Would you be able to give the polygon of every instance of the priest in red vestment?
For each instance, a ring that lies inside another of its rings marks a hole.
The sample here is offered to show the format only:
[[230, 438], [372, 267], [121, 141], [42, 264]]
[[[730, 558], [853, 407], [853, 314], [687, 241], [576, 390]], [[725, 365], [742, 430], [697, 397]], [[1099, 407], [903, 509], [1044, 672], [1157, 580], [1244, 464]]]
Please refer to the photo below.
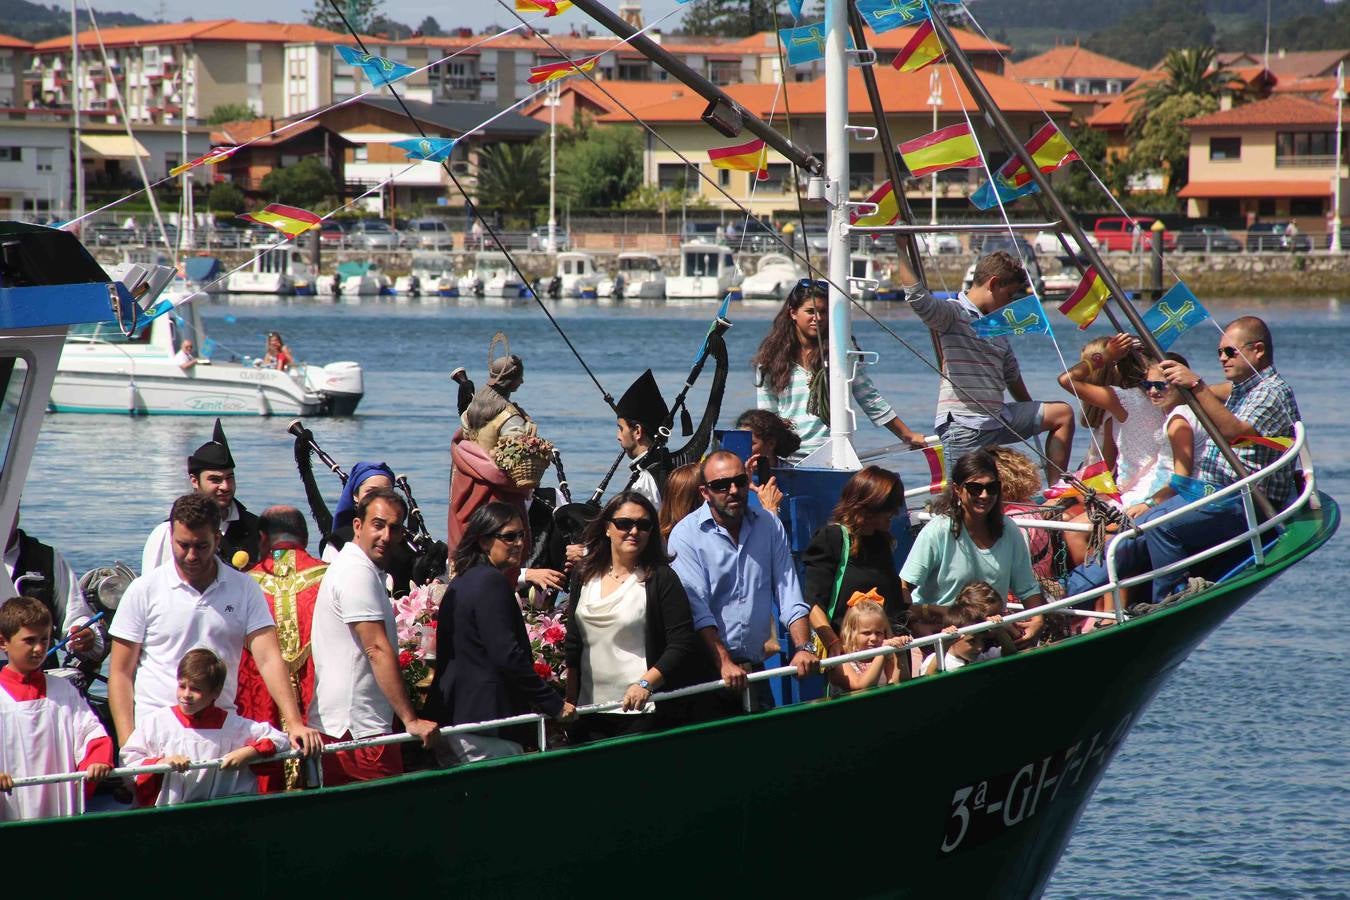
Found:
[[[259, 584], [273, 613], [282, 654], [291, 674], [291, 683], [301, 710], [306, 710], [313, 693], [314, 671], [311, 655], [310, 636], [315, 601], [327, 564], [307, 554], [308, 529], [303, 515], [293, 506], [274, 506], [264, 512], [259, 520], [262, 560], [248, 572]], [[240, 661], [236, 708], [240, 716], [284, 728], [284, 724], [251, 655], [246, 648]], [[301, 785], [298, 760], [289, 760], [282, 764], [256, 766], [260, 793], [299, 789]]]

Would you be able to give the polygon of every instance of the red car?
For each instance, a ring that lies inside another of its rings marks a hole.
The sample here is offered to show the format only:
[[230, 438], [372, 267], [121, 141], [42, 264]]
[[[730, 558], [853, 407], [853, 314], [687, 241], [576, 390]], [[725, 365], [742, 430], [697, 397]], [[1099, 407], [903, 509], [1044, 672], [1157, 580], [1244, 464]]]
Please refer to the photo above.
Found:
[[329, 219], [322, 222], [320, 229], [320, 241], [321, 245], [337, 247], [343, 244], [346, 234], [345, 230], [339, 222]]
[[[1123, 216], [1098, 218], [1094, 225], [1093, 235], [1098, 241], [1100, 250], [1104, 252], [1117, 251], [1132, 252], [1137, 249], [1152, 250], [1152, 227], [1156, 219], [1148, 216], [1129, 217]], [[1163, 231], [1163, 247], [1166, 252], [1175, 250], [1176, 238], [1174, 233]]]

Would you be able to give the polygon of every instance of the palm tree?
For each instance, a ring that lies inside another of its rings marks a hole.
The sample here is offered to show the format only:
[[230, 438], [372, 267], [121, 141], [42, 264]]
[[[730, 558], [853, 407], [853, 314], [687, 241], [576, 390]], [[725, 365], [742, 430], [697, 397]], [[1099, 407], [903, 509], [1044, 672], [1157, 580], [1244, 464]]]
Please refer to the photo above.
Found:
[[1193, 95], [1217, 98], [1235, 78], [1235, 73], [1216, 64], [1217, 51], [1212, 46], [1169, 50], [1161, 66], [1164, 77], [1160, 80], [1151, 80], [1137, 86], [1135, 94], [1141, 100], [1136, 109], [1132, 126], [1136, 133], [1140, 131], [1150, 111], [1169, 98], [1184, 95]]
[[484, 148], [479, 152], [477, 189], [478, 203], [502, 213], [523, 213], [547, 200], [547, 157], [544, 147], [536, 143], [499, 143]]

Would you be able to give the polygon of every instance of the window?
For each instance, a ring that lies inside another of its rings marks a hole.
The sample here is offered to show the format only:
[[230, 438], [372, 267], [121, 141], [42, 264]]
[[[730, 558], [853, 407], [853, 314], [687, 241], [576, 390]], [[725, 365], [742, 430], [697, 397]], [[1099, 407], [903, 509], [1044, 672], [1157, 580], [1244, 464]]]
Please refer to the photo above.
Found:
[[872, 186], [875, 178], [874, 169], [874, 154], [870, 152], [850, 152], [848, 156], [849, 174], [849, 190], [856, 190]]
[[646, 81], [650, 80], [651, 67], [644, 61], [621, 61], [618, 65], [618, 76], [620, 80], [637, 81]]
[[1335, 131], [1318, 131], [1316, 132], [1278, 132], [1276, 138], [1276, 167], [1304, 167], [1333, 166], [1335, 159]]
[[718, 182], [719, 186], [725, 189], [730, 187], [731, 181], [731, 170], [725, 169], [718, 169]]
[[1291, 198], [1290, 203], [1290, 216], [1321, 216], [1326, 212], [1327, 198], [1308, 198]]
[[766, 167], [768, 179], [758, 182], [756, 193], [788, 193], [793, 189], [792, 174], [792, 165], [785, 163], [769, 163]]
[[480, 73], [479, 79], [481, 83], [496, 83], [496, 73], [495, 69], [483, 69]]
[[658, 187], [662, 190], [671, 190], [688, 192], [691, 179], [686, 165], [682, 163], [660, 163], [658, 167]]
[[0, 162], [18, 162], [22, 161], [22, 148], [17, 146], [0, 146]]
[[364, 144], [358, 144], [353, 149], [353, 161], [359, 163], [364, 163], [368, 162], [368, 145]]
[[713, 60], [708, 63], [709, 80], [718, 85], [728, 85], [740, 82], [740, 60]]
[[[8, 357], [0, 360], [0, 383], [3, 387], [3, 399], [0, 403], [0, 435], [4, 442], [0, 452], [0, 471], [8, 464], [8, 455], [19, 415], [27, 380], [28, 364], [24, 359], [16, 357]], [[144, 329], [147, 335], [150, 329]]]
[[1209, 160], [1214, 161], [1239, 161], [1241, 157], [1241, 137], [1211, 137], [1209, 147]]
[[1272, 216], [1276, 215], [1276, 204], [1274, 198], [1260, 198], [1258, 201], [1258, 216]]

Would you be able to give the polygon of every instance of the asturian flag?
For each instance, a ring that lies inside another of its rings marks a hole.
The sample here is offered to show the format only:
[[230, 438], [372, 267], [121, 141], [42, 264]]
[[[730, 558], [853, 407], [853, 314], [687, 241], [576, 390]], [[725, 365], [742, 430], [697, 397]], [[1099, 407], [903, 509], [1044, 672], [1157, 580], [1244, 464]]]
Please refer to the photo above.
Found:
[[391, 142], [391, 145], [399, 148], [405, 151], [409, 160], [420, 160], [436, 162], [441, 162], [448, 158], [456, 143], [456, 139], [446, 138], [415, 138]]
[[903, 26], [916, 24], [929, 18], [930, 14], [924, 0], [857, 0], [856, 6], [867, 25], [878, 34]]
[[338, 45], [337, 50], [345, 62], [361, 70], [375, 87], [389, 85], [408, 76], [416, 70], [412, 67], [386, 58], [363, 52], [356, 48]]
[[985, 210], [993, 209], [1001, 204], [1006, 205], [1024, 196], [1039, 192], [1039, 187], [1035, 182], [1031, 181], [1019, 187], [1011, 187], [1000, 178], [996, 177], [993, 182], [986, 180], [969, 198], [971, 203], [978, 209]]
[[1151, 308], [1141, 317], [1153, 336], [1165, 353], [1184, 332], [1208, 319], [1210, 314], [1183, 282], [1178, 282]]
[[1030, 294], [990, 314], [969, 323], [978, 338], [987, 339], [1002, 336], [1014, 336], [1026, 334], [1052, 334], [1047, 314], [1036, 294]]
[[[814, 23], [796, 27], [779, 29], [779, 36], [789, 64], [794, 66], [808, 63], [823, 58], [825, 54], [826, 31], [824, 23]], [[846, 46], [851, 50], [854, 46], [851, 35], [846, 38]]]

